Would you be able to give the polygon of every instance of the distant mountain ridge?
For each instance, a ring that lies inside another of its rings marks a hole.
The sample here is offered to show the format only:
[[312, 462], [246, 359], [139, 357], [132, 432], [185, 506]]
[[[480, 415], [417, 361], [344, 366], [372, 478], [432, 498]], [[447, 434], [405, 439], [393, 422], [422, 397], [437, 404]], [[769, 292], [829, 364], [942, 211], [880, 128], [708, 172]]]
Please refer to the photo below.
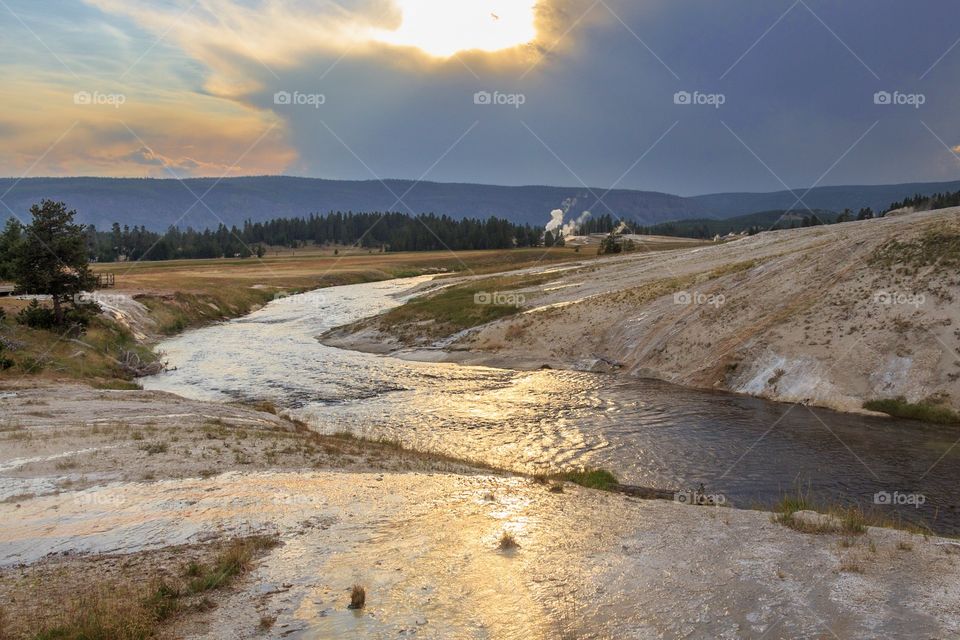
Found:
[[[247, 219], [258, 221], [336, 211], [387, 211], [445, 214], [454, 218], [498, 216], [518, 223], [546, 224], [553, 209], [567, 209], [572, 216], [589, 209], [598, 215], [611, 212], [642, 225], [693, 218], [723, 218], [777, 209], [802, 208], [790, 192], [714, 194], [686, 197], [657, 192], [622, 189], [612, 190], [546, 186], [503, 186], [461, 183], [416, 182], [409, 180], [355, 181], [279, 176], [216, 178], [167, 179], [97, 177], [0, 179], [0, 193], [5, 204], [24, 220], [31, 205], [43, 198], [62, 200], [78, 211], [79, 221], [103, 229], [115, 222], [161, 231], [174, 224], [182, 227], [207, 228], [218, 224], [241, 225]], [[933, 183], [910, 183], [895, 185], [818, 187], [804, 197], [804, 202], [813, 209], [838, 210], [869, 206], [877, 210], [910, 195], [960, 190], [960, 181]], [[3, 208], [0, 220], [9, 217], [9, 211]]]
[[[516, 222], [542, 225], [549, 221], [551, 209], [566, 208], [578, 215], [585, 209], [608, 212], [587, 189], [543, 186], [508, 187], [491, 185], [421, 182], [407, 180], [347, 181], [277, 176], [222, 179], [200, 178], [181, 181], [170, 179], [94, 178], [29, 178], [18, 182], [2, 200], [19, 215], [25, 215], [30, 205], [42, 198], [62, 200], [77, 211], [81, 222], [103, 228], [115, 222], [131, 225], [143, 225], [152, 230], [163, 230], [172, 224], [199, 228], [215, 226], [222, 221], [228, 225], [240, 225], [244, 220], [263, 221], [280, 217], [304, 216], [331, 211], [355, 212], [390, 211], [445, 214], [454, 218], [498, 216]], [[689, 204], [676, 195], [640, 191], [595, 189], [595, 193], [618, 215], [654, 223], [687, 215]], [[14, 179], [0, 179], [0, 195], [11, 188]]]
[[[689, 197], [685, 199], [710, 214], [706, 217], [724, 218], [766, 211], [796, 209], [802, 212], [808, 208], [814, 210], [822, 209], [838, 212], [846, 208], [856, 211], [862, 207], [869, 207], [875, 210], [881, 210], [894, 202], [914, 194], [929, 195], [934, 193], [953, 192], [960, 190], [960, 181], [894, 184], [890, 185], [860, 185], [816, 187], [805, 195], [806, 189], [794, 189], [793, 193], [787, 190], [767, 193], [723, 193]], [[803, 204], [797, 204], [797, 197], [803, 197]]]

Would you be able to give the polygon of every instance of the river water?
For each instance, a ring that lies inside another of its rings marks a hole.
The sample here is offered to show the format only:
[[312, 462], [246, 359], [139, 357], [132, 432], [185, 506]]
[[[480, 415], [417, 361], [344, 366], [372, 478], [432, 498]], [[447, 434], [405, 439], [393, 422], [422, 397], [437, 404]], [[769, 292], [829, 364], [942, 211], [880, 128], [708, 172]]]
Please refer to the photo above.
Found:
[[840, 413], [728, 394], [691, 390], [660, 382], [589, 373], [551, 370], [521, 371], [411, 361], [332, 348], [320, 344], [315, 337], [330, 328], [372, 315], [402, 303], [406, 292], [423, 279], [406, 279], [325, 289], [278, 300], [244, 318], [193, 331], [160, 344], [174, 370], [142, 380], [145, 388], [168, 391], [191, 398], [224, 401], [272, 401], [278, 408], [326, 433], [349, 431], [369, 437], [395, 439], [411, 446], [528, 472], [587, 466], [609, 468], [623, 482], [674, 490], [691, 490], [701, 485], [737, 507], [769, 506], [798, 489], [821, 501], [857, 503], [893, 518], [923, 523], [941, 533], [960, 533], [960, 431], [947, 427]]

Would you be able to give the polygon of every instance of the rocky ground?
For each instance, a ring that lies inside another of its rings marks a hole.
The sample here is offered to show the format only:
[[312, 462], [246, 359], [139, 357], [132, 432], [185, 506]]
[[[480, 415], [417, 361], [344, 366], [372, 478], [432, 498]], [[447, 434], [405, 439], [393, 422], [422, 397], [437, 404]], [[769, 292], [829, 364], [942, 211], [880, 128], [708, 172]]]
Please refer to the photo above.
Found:
[[902, 397], [910, 402], [932, 402], [960, 409], [960, 207], [829, 226], [770, 232], [708, 247], [626, 255], [563, 269], [549, 282], [507, 292], [521, 295], [521, 312], [438, 341], [422, 324], [412, 327], [365, 321], [323, 337], [326, 344], [383, 352], [385, 346], [407, 357], [521, 368], [550, 367], [610, 371], [657, 378], [683, 385], [729, 390], [785, 401], [809, 403], [849, 411], [860, 410], [866, 400]]

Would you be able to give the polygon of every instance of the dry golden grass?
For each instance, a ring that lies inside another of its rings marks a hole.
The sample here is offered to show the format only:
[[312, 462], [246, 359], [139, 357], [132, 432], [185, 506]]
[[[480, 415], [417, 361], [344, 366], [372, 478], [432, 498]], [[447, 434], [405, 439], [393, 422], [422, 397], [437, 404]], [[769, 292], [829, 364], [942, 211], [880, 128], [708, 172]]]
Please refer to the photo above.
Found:
[[[8, 605], [6, 619], [0, 618], [0, 638], [42, 640], [146, 640], [182, 618], [207, 611], [216, 605], [210, 596], [249, 570], [258, 556], [277, 544], [274, 538], [254, 536], [202, 547], [171, 548], [126, 556], [94, 556], [36, 565], [26, 570], [8, 570], [0, 574], [0, 591]], [[181, 553], [195, 558], [185, 564], [176, 557]]]
[[268, 255], [263, 258], [195, 260], [102, 264], [96, 265], [96, 271], [116, 274], [118, 289], [160, 294], [177, 292], [188, 293], [212, 293], [227, 288], [260, 286], [281, 289], [303, 289], [380, 280], [443, 271], [481, 274], [521, 268], [535, 264], [587, 259], [591, 257], [566, 248], [474, 251], [405, 252], [391, 253], [343, 252], [337, 256], [328, 251], [298, 251], [294, 254]]

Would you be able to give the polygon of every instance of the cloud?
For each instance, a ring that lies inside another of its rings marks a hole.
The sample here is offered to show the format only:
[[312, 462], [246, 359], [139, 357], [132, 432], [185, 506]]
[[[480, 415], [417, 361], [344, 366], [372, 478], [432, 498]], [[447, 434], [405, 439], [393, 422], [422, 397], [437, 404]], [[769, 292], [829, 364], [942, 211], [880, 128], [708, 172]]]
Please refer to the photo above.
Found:
[[147, 146], [141, 146], [133, 151], [113, 158], [112, 161], [121, 164], [135, 164], [162, 169], [162, 175], [157, 177], [182, 177], [224, 175], [236, 172], [234, 167], [230, 165], [199, 161], [186, 156], [175, 158], [170, 158], [159, 153]]
[[449, 55], [458, 50], [472, 57], [495, 55], [502, 64], [525, 65], [571, 42], [572, 36], [560, 37], [569, 25], [590, 21], [590, 16], [598, 15], [585, 0], [458, 0], [383, 0], [292, 0], [284, 2], [271, 0], [209, 0], [199, 3], [189, 0], [158, 3], [154, 0], [83, 0], [106, 14], [125, 17], [162, 39], [174, 43], [210, 71], [204, 89], [215, 95], [238, 98], [262, 89], [263, 82], [326, 54], [334, 64], [342, 58], [375, 58], [384, 63], [429, 68], [444, 64]]
[[[533, 26], [517, 38], [534, 40], [500, 51], [465, 50], [453, 58], [431, 55], [413, 44], [429, 25], [424, 19], [435, 5], [442, 22], [457, 19], [447, 0], [246, 0], [83, 0], [85, 5], [70, 5], [69, 16], [50, 19], [50, 35], [65, 47], [56, 60], [18, 61], [0, 93], [5, 103], [0, 125], [5, 144], [0, 159], [0, 172], [17, 175], [32, 166], [31, 174], [148, 175], [152, 176], [298, 172], [311, 175], [344, 176], [343, 159], [353, 158], [338, 141], [328, 139], [321, 118], [371, 162], [367, 141], [357, 141], [346, 121], [374, 123], [381, 117], [393, 122], [409, 113], [435, 120], [446, 91], [472, 96], [474, 73], [505, 88], [524, 70], [538, 65], [572, 45], [573, 37], [564, 34], [573, 23], [581, 28], [601, 11], [582, 18], [589, 0], [523, 0], [461, 0], [476, 5], [474, 15], [495, 43], [500, 22], [533, 18]], [[429, 166], [465, 128], [453, 121], [420, 130], [426, 141], [410, 151], [417, 165]], [[275, 91], [329, 92], [330, 101], [323, 111], [278, 108], [273, 99]], [[74, 92], [123, 94], [122, 107], [72, 104]], [[441, 24], [465, 46], [471, 46], [470, 33]], [[28, 19], [47, 21], [41, 10], [27, 4]], [[436, 95], [435, 107], [426, 109], [415, 102], [429, 100]], [[48, 149], [72, 124], [76, 125], [67, 136]], [[256, 149], [239, 159], [256, 142]], [[380, 96], [391, 95], [389, 105]], [[396, 170], [380, 167], [388, 175]]]
[[[957, 178], [956, 157], [938, 152], [934, 137], [916, 135], [917, 113], [894, 110], [856, 146], [855, 141], [875, 123], [869, 98], [878, 88], [864, 61], [891, 87], [907, 86], [955, 41], [950, 22], [955, 0], [929, 0], [918, 23], [913, 6], [895, 2], [864, 32], [861, 19], [871, 0], [824, 3], [815, 16], [800, 6], [785, 17], [778, 3], [647, 0], [538, 0], [534, 16], [535, 38], [519, 46], [493, 52], [461, 51], [452, 57], [429, 55], [403, 26], [403, 10], [416, 0], [6, 0], [10, 7], [50, 45], [53, 55], [37, 43], [28, 29], [7, 15], [0, 53], [8, 63], [0, 91], [0, 173], [131, 175], [282, 173], [349, 179], [390, 177], [511, 184], [554, 184], [651, 189], [689, 195], [713, 191], [781, 189], [783, 185], [885, 183]], [[954, 136], [957, 83], [933, 82], [922, 116], [939, 137]], [[729, 98], [722, 111], [673, 104], [675, 91], [722, 92]], [[98, 90], [125, 94], [122, 108], [73, 105], [73, 92]], [[522, 108], [474, 104], [473, 95], [481, 91], [525, 95]], [[323, 107], [274, 104], [274, 92], [324, 94]], [[960, 56], [946, 56], [931, 73], [944, 79], [960, 74]], [[529, 8], [529, 0], [483, 0], [491, 4]], [[920, 44], [900, 51], [883, 45], [893, 38]], [[446, 8], [475, 0], [429, 0]], [[468, 30], [460, 29], [464, 46], [470, 46]], [[756, 40], [773, 24], [769, 37]]]
[[32, 166], [31, 175], [85, 175], [154, 177], [239, 175], [281, 173], [296, 161], [296, 152], [290, 147], [286, 125], [271, 114], [216, 98], [182, 90], [171, 90], [160, 99], [153, 95], [128, 94], [121, 106], [75, 103], [72, 87], [53, 86], [37, 82], [12, 82], [7, 85], [8, 93], [0, 123], [4, 143], [0, 161], [0, 174], [19, 175]]

